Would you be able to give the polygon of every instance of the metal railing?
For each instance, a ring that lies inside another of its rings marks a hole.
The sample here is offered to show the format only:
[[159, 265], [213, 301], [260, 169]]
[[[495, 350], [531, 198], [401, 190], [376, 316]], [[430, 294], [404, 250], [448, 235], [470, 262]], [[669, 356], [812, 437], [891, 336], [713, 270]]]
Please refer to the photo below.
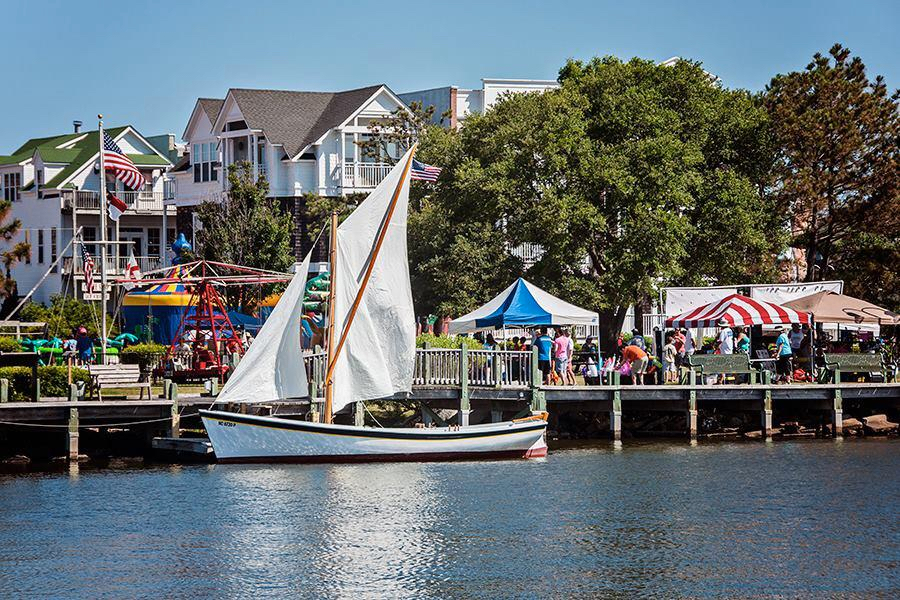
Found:
[[358, 188], [374, 188], [386, 177], [393, 167], [392, 165], [384, 163], [346, 163], [342, 165], [341, 171], [342, 175], [341, 179], [343, 187]]
[[[106, 261], [107, 273], [111, 275], [124, 274], [128, 263], [128, 256], [121, 256], [117, 259], [114, 257], [108, 257]], [[161, 260], [159, 256], [140, 256], [135, 258], [142, 273], [156, 269], [161, 266]], [[63, 257], [63, 272], [67, 273], [71, 272], [73, 257]], [[80, 256], [75, 256], [75, 269], [74, 273], [79, 275], [84, 273], [82, 261]], [[94, 273], [100, 273], [100, 260], [99, 256], [94, 256]], [[92, 242], [86, 240], [86, 245], [90, 245]]]
[[[137, 212], [162, 212], [164, 205], [164, 193], [160, 191], [127, 191], [115, 192], [115, 195], [125, 203], [129, 210]], [[65, 209], [94, 210], [99, 211], [101, 202], [100, 193], [96, 191], [74, 190], [61, 190], [60, 195]]]

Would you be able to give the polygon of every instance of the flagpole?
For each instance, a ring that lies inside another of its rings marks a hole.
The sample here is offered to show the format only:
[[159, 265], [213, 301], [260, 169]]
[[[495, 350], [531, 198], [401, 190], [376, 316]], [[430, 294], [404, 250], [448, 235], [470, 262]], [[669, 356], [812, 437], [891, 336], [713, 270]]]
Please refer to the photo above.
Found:
[[98, 114], [99, 149], [100, 209], [100, 234], [101, 264], [101, 364], [105, 364], [107, 347], [107, 323], [106, 319], [107, 309], [107, 300], [106, 296], [107, 284], [107, 232], [106, 217], [107, 213], [106, 184], [106, 176], [104, 158], [104, 136], [102, 114]]

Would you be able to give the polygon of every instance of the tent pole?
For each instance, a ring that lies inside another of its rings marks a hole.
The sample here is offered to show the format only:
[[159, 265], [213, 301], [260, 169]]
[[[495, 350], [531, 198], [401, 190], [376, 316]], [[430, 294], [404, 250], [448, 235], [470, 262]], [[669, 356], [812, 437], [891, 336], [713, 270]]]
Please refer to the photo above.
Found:
[[808, 319], [809, 323], [808, 324], [810, 332], [810, 344], [809, 353], [810, 351], [809, 362], [810, 373], [815, 383], [815, 357], [816, 353], [815, 324], [815, 317], [810, 313], [808, 313], [809, 317]]

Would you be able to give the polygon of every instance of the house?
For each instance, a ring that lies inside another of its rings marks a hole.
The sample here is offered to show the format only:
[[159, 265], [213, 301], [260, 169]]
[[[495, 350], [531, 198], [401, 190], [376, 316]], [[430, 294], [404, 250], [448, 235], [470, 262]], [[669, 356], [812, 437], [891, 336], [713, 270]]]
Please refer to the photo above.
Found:
[[433, 121], [449, 127], [458, 128], [469, 114], [482, 114], [494, 104], [504, 93], [521, 93], [547, 90], [556, 88], [560, 85], [554, 80], [516, 79], [482, 79], [481, 89], [467, 89], [454, 86], [449, 86], [409, 92], [400, 94], [400, 98], [408, 105], [418, 101], [424, 108], [435, 106]]
[[[76, 121], [72, 133], [28, 140], [9, 156], [0, 156], [0, 180], [3, 197], [12, 202], [12, 217], [22, 220], [22, 228], [17, 241], [28, 241], [32, 247], [31, 257], [13, 268], [12, 273], [23, 296], [37, 283], [62, 253], [63, 258], [35, 293], [34, 300], [47, 303], [51, 295], [63, 292], [81, 298], [85, 294], [80, 252], [71, 247], [65, 250], [79, 226], [85, 241], [98, 240], [100, 212], [99, 139], [98, 131], [81, 131], [81, 123]], [[129, 208], [117, 222], [108, 221], [108, 239], [129, 243], [115, 245], [116, 251], [110, 250], [106, 271], [114, 276], [123, 273], [130, 249], [144, 271], [159, 267], [163, 262], [167, 241], [174, 233], [174, 210], [165, 211], [163, 203], [165, 175], [172, 162], [133, 127], [127, 125], [105, 129], [145, 176], [145, 186], [139, 191], [128, 190], [110, 174], [105, 175], [107, 189], [114, 192]], [[99, 270], [99, 248], [89, 244], [88, 250], [94, 257]]]
[[228, 190], [227, 173], [231, 165], [241, 162], [250, 164], [254, 177], [265, 177], [269, 184], [269, 194], [291, 213], [295, 222], [293, 242], [296, 255], [301, 258], [306, 249], [303, 213], [305, 195], [336, 196], [370, 192], [386, 176], [401, 153], [399, 148], [388, 148], [384, 157], [363, 156], [359, 143], [367, 138], [371, 122], [385, 117], [398, 110], [406, 110], [406, 104], [384, 84], [339, 92], [316, 92], [250, 89], [230, 89], [223, 99], [201, 98], [197, 100], [183, 135], [188, 152], [172, 169], [172, 192], [165, 202], [178, 208], [178, 232], [191, 238], [195, 226], [194, 211], [203, 201], [219, 201]]

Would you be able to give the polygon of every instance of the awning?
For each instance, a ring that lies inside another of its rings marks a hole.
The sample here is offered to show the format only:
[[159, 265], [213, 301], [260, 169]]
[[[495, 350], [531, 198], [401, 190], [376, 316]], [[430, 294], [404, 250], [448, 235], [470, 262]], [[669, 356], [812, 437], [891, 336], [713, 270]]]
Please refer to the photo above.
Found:
[[865, 301], [849, 296], [829, 291], [823, 291], [787, 302], [784, 306], [800, 312], [810, 313], [817, 322], [824, 323], [873, 324], [887, 325], [900, 323], [900, 315]]
[[481, 307], [470, 313], [451, 321], [449, 328], [449, 334], [466, 333], [488, 329], [498, 329], [506, 327], [519, 327], [569, 325], [597, 325], [599, 321], [597, 313], [586, 310], [566, 302], [554, 296], [521, 278], [520, 278], [501, 293]]
[[722, 319], [730, 326], [743, 326], [773, 324], [809, 323], [809, 318], [806, 313], [772, 303], [754, 299], [738, 294], [733, 294], [724, 298], [690, 310], [666, 320], [666, 327], [716, 327]]

